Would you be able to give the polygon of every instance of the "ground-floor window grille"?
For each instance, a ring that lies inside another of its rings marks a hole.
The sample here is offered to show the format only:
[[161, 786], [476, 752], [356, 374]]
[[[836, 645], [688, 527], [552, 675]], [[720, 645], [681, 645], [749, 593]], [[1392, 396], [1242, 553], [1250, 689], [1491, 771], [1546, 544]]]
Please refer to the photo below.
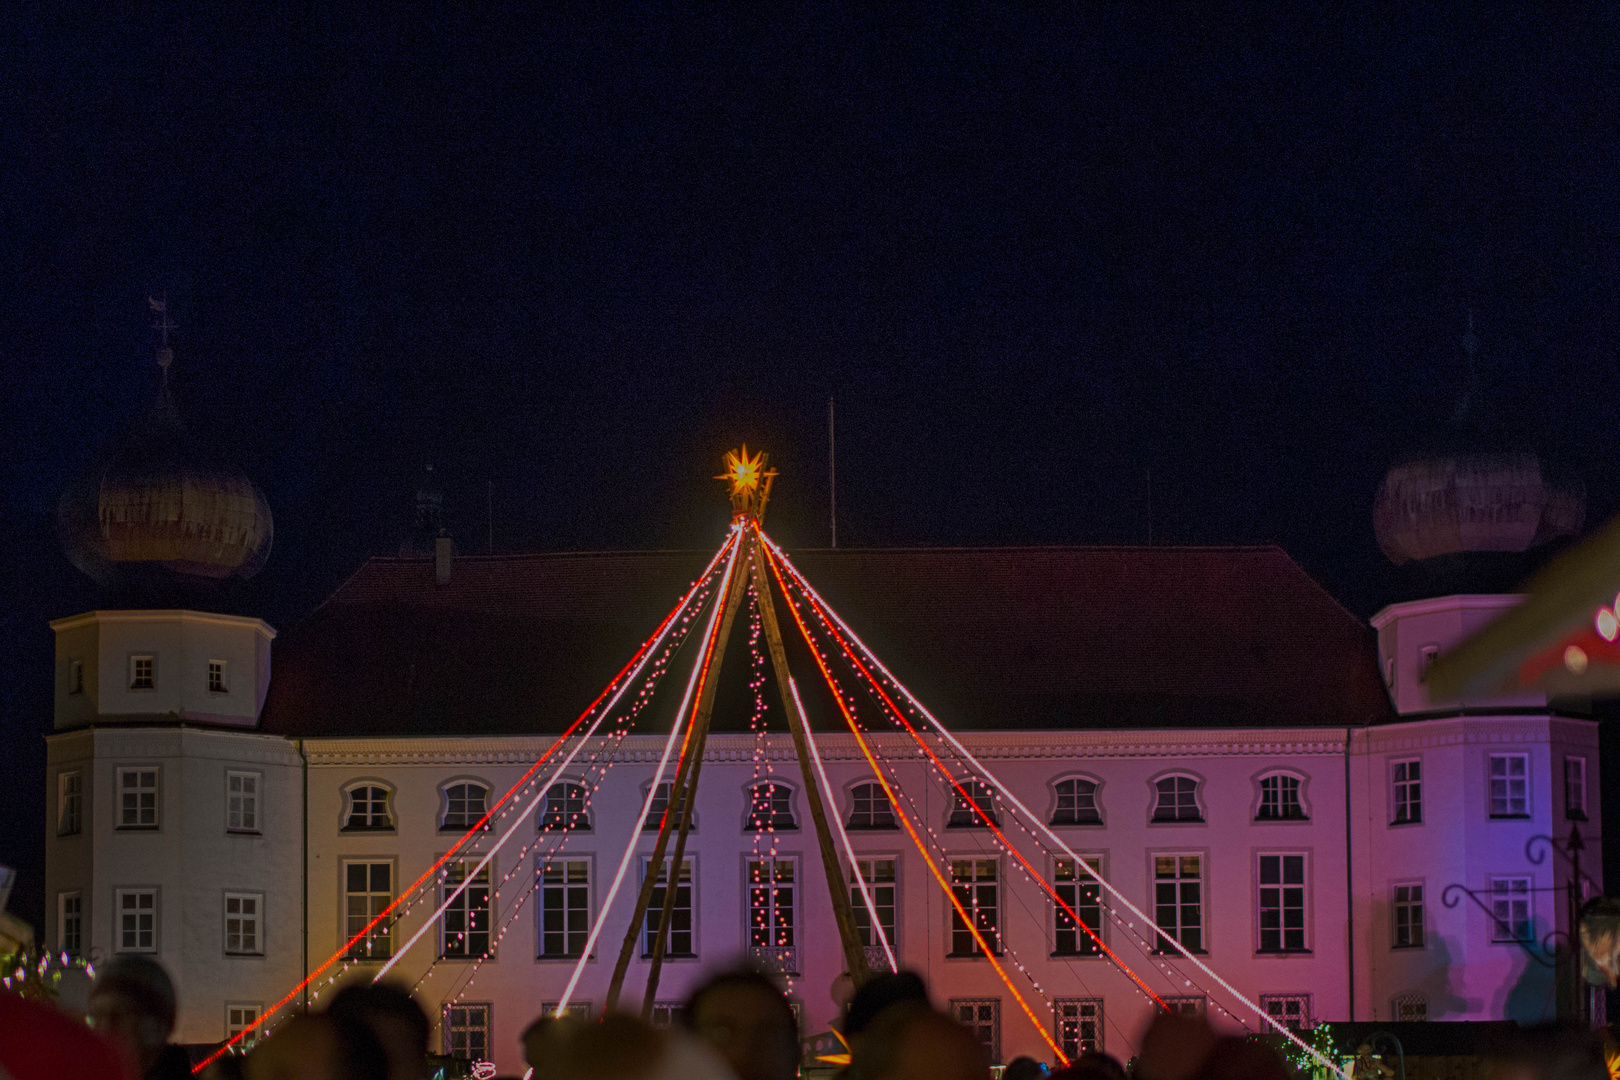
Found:
[[1058, 998], [1054, 1003], [1056, 1022], [1056, 1037], [1066, 1056], [1072, 1059], [1082, 1053], [1103, 1050], [1104, 1045], [1103, 1024], [1103, 1000], [1099, 998]]
[[984, 1048], [991, 1063], [1000, 1063], [1000, 999], [950, 999], [950, 1012], [955, 1019], [969, 1029]]
[[1428, 1018], [1426, 997], [1420, 993], [1413, 992], [1395, 996], [1391, 1003], [1391, 1019], [1397, 1022], [1409, 1022], [1426, 1021]]
[[446, 1006], [443, 1020], [444, 1051], [447, 1055], [473, 1062], [486, 1061], [490, 1059], [492, 1005], [488, 1003], [459, 1003]]

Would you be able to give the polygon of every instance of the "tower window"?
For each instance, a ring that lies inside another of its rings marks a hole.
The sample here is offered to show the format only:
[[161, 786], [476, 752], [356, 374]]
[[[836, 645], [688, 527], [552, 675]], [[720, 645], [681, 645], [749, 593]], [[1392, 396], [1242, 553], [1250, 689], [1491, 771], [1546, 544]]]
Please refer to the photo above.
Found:
[[134, 690], [150, 690], [155, 688], [155, 657], [151, 655], [136, 655], [130, 657], [130, 674], [129, 689]]
[[74, 659], [69, 662], [68, 683], [68, 694], [82, 694], [84, 689], [83, 670], [83, 661]]
[[226, 678], [226, 661], [220, 660], [210, 660], [208, 664], [208, 691], [215, 693], [228, 693]]

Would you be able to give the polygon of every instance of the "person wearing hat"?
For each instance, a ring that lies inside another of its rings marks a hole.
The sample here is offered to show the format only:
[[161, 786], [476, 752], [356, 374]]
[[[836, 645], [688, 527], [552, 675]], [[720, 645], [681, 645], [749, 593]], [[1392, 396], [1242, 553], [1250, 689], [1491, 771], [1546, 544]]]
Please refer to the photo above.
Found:
[[171, 978], [159, 963], [141, 956], [121, 955], [102, 967], [89, 995], [89, 1016], [96, 1031], [121, 1048], [143, 1080], [190, 1080], [190, 1063], [184, 1050], [168, 1043], [176, 1022], [177, 998]]

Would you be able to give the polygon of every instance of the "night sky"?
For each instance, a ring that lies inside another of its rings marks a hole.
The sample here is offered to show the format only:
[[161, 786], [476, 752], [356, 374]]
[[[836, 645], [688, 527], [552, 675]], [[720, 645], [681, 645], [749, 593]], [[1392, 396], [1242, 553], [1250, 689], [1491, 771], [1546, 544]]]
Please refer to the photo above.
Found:
[[827, 399], [837, 397], [839, 544], [1142, 543], [1279, 542], [1353, 611], [1367, 616], [1400, 588], [1371, 535], [1371, 499], [1392, 457], [1439, 440], [1466, 381], [1460, 338], [1474, 310], [1488, 424], [1566, 463], [1586, 482], [1590, 524], [1620, 509], [1615, 331], [1620, 322], [1620, 32], [1614, 6], [1453, 5], [1277, 5], [1279, 16], [1193, 5], [1092, 4], [1062, 22], [1024, 7], [959, 5], [906, 19], [807, 5], [790, 14], [608, 6], [563, 14], [535, 4], [484, 17], [311, 5], [201, 5], [109, 15], [92, 5], [14, 5], [0, 16], [0, 357], [0, 597], [0, 860], [25, 870], [15, 908], [38, 920], [52, 619], [94, 606], [97, 593], [61, 556], [51, 525], [60, 490], [110, 448], [156, 385], [148, 295], [166, 295], [176, 328], [175, 391], [194, 438], [259, 482], [275, 511], [276, 548], [241, 604], [286, 629], [369, 555], [396, 550], [422, 465], [434, 463], [462, 549], [541, 549], [713, 546], [728, 513], [714, 475], [720, 451], [746, 438], [781, 468], [772, 532], [790, 546], [827, 543]]

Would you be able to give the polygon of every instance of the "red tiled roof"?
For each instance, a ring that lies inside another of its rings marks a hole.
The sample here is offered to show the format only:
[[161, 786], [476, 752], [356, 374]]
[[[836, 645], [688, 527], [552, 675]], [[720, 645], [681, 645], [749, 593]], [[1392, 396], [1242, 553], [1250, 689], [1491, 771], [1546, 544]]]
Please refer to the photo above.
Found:
[[[812, 584], [942, 720], [969, 728], [1316, 726], [1372, 723], [1391, 718], [1370, 629], [1344, 609], [1278, 547], [1213, 548], [975, 548], [806, 550], [792, 556]], [[285, 734], [469, 734], [558, 730], [590, 702], [703, 568], [709, 552], [617, 552], [457, 558], [449, 584], [436, 586], [431, 559], [376, 558], [367, 562], [300, 627], [277, 639], [264, 726]], [[721, 730], [747, 726], [746, 653], [740, 632], [727, 659], [714, 721]], [[802, 646], [793, 646], [801, 689], [816, 681]], [[830, 699], [806, 702], [818, 725], [831, 718]], [[785, 635], [797, 636], [778, 599]]]

